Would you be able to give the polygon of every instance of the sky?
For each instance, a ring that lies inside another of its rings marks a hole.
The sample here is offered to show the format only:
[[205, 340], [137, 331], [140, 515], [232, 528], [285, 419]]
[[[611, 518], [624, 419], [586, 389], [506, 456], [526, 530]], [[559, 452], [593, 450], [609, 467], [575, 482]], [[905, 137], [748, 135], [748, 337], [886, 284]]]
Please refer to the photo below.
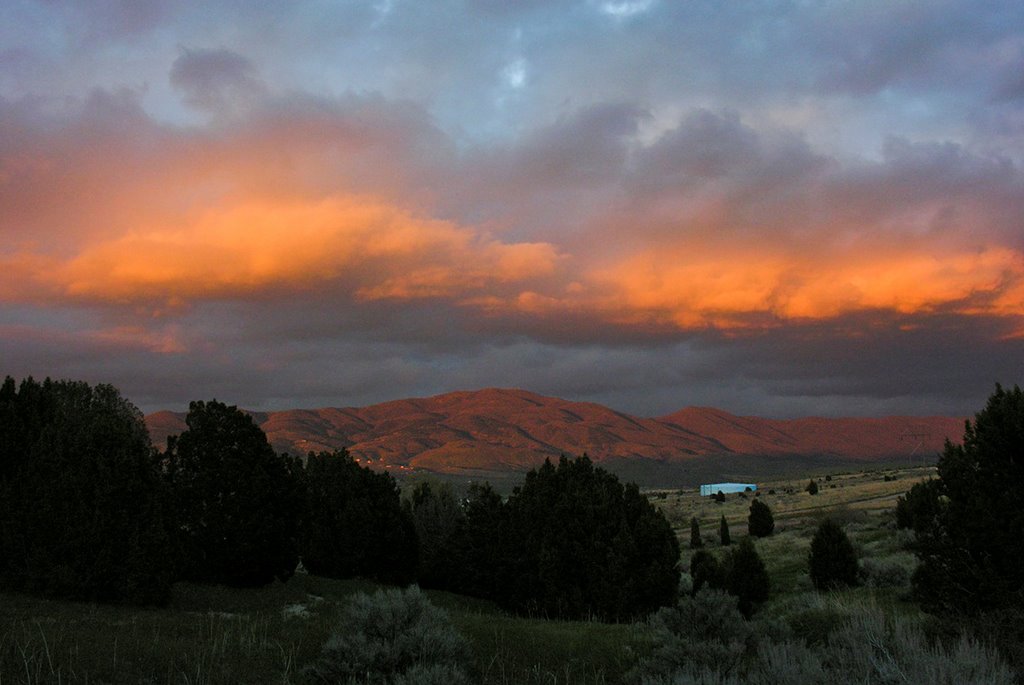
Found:
[[762, 416], [971, 415], [995, 387], [1024, 383], [1024, 6], [1018, 1], [726, 0], [421, 0], [254, 2], [243, 0], [3, 0], [0, 14], [0, 374], [111, 382], [144, 411], [186, 408], [189, 400], [213, 398], [254, 409], [343, 406], [487, 387], [515, 387], [652, 417], [695, 404]]

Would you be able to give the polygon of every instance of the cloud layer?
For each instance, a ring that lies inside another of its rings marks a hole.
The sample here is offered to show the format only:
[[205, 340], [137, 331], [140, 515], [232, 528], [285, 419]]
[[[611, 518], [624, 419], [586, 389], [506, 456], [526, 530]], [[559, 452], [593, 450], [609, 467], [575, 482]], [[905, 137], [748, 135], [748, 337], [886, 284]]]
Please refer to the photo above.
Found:
[[237, 10], [232, 4], [14, 2], [0, 19], [0, 126], [0, 352], [8, 373], [81, 377], [116, 383], [148, 410], [211, 395], [256, 408], [354, 404], [460, 388], [512, 385], [654, 415], [698, 403], [767, 415], [970, 412], [996, 382], [1020, 383], [1024, 344], [1024, 99], [1018, 94], [1024, 58], [1024, 19], [1014, 3], [978, 10], [952, 1], [923, 14], [913, 3], [751, 9], [655, 2], [439, 3], [429, 13], [415, 3]]

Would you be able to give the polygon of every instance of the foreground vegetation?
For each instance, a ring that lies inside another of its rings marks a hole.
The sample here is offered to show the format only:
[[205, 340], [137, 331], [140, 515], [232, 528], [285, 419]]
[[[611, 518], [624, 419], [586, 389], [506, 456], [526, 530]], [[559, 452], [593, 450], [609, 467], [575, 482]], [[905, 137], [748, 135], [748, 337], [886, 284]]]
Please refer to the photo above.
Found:
[[[150, 451], [136, 411], [112, 389], [74, 384], [24, 384], [17, 394], [9, 381], [0, 393], [0, 515], [0, 683], [445, 683], [634, 683], [644, 685], [700, 683], [1011, 683], [1022, 670], [1021, 510], [1004, 486], [1019, 481], [1024, 440], [1024, 393], [999, 389], [967, 429], [963, 446], [948, 445], [936, 467], [834, 474], [760, 484], [760, 490], [702, 499], [689, 492], [640, 492], [582, 458], [536, 469], [506, 501], [485, 485], [462, 497], [445, 487], [421, 483], [400, 499], [397, 484], [338, 455], [311, 455], [307, 463], [273, 455], [249, 417], [218, 403], [195, 403], [188, 429], [162, 456]], [[434, 591], [381, 589], [416, 579]], [[313, 575], [292, 572], [300, 557], [308, 557]], [[259, 492], [279, 499], [259, 512]], [[161, 608], [130, 608], [138, 601]]]

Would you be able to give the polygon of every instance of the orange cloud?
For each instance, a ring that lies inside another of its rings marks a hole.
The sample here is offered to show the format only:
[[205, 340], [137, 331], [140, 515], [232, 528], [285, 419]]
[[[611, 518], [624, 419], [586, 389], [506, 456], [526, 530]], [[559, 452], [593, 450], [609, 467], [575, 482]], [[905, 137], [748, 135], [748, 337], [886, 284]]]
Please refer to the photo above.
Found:
[[[288, 201], [255, 201], [209, 210], [182, 224], [140, 228], [113, 239], [86, 245], [68, 260], [27, 254], [8, 260], [52, 291], [70, 299], [119, 303], [150, 302], [181, 303], [193, 300], [244, 297], [260, 293], [312, 289], [337, 281], [364, 299], [446, 297], [497, 283], [511, 283], [551, 274], [559, 258], [557, 250], [548, 243], [503, 243], [476, 230], [445, 221], [424, 218], [366, 197], [336, 197], [314, 202]], [[8, 282], [0, 296], [12, 300], [19, 289]]]

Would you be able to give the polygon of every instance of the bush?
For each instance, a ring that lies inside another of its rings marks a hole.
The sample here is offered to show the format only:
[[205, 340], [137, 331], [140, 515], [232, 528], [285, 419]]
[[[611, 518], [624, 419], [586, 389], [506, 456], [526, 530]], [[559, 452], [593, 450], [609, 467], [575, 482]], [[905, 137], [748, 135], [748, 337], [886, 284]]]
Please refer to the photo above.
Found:
[[372, 596], [360, 593], [353, 596], [346, 607], [337, 626], [324, 646], [318, 660], [306, 670], [313, 681], [323, 683], [363, 683], [456, 685], [469, 682], [465, 670], [469, 655], [468, 643], [452, 626], [446, 612], [430, 603], [416, 586], [403, 590], [393, 589], [377, 592]]
[[898, 617], [887, 617], [876, 609], [859, 611], [839, 630], [831, 636], [825, 657], [833, 671], [843, 676], [847, 682], [882, 683], [929, 683], [935, 685], [1011, 685], [1014, 675], [995, 653], [966, 638], [962, 638], [946, 650], [940, 645], [930, 645], [920, 630]]
[[677, 598], [679, 546], [668, 520], [631, 484], [623, 487], [614, 475], [595, 467], [586, 456], [573, 460], [562, 458], [557, 468], [549, 462], [527, 474], [524, 484], [509, 497], [502, 528], [503, 545], [498, 600], [501, 605], [516, 612], [566, 618], [631, 619], [673, 602]]
[[184, 578], [191, 580], [237, 586], [260, 586], [276, 578], [285, 580], [291, 576], [298, 562], [299, 519], [304, 504], [298, 463], [276, 455], [264, 434], [248, 415], [234, 407], [213, 400], [209, 402], [192, 402], [186, 419], [188, 429], [179, 436], [169, 438], [166, 454], [167, 473], [183, 537]]
[[817, 495], [819, 490], [818, 486], [814, 479], [811, 479], [805, 489], [811, 495]]
[[809, 558], [809, 574], [814, 587], [821, 591], [841, 586], [856, 586], [858, 572], [857, 557], [851, 542], [841, 527], [828, 518], [820, 524], [812, 540]]
[[650, 647], [626, 678], [643, 682], [676, 682], [675, 676], [687, 671], [691, 673], [707, 670], [726, 676], [739, 672], [744, 657], [752, 652], [755, 635], [752, 627], [738, 611], [736, 598], [719, 590], [702, 590], [691, 598], [683, 597], [675, 607], [662, 608], [638, 627], [639, 640]]
[[748, 522], [748, 531], [750, 535], [761, 538], [771, 536], [774, 530], [774, 519], [770, 507], [758, 500], [754, 500], [751, 504], [749, 511]]
[[860, 564], [859, 577], [862, 583], [869, 587], [880, 588], [904, 588], [909, 589], [911, 577], [917, 562], [912, 556], [908, 559], [900, 558], [890, 558], [883, 560], [868, 558], [862, 560]]
[[375, 472], [356, 463], [345, 450], [333, 453], [309, 454], [305, 468], [307, 505], [302, 524], [300, 551], [304, 567], [312, 574], [335, 578], [367, 577], [386, 582], [403, 584], [415, 581], [417, 564], [417, 543], [412, 521], [408, 513], [402, 506], [397, 485], [389, 474]]
[[156, 462], [141, 412], [110, 386], [68, 381], [38, 383], [28, 378], [17, 388], [9, 376], [0, 389], [0, 579], [3, 585], [18, 590], [73, 599], [158, 604], [166, 601], [173, 578], [175, 551], [169, 498]]

